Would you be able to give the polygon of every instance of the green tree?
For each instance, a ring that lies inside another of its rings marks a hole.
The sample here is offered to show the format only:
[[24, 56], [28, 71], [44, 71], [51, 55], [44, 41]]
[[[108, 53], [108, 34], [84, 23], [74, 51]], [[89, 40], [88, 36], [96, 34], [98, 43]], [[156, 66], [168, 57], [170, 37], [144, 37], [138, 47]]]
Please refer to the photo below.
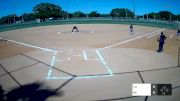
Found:
[[12, 15], [3, 16], [5, 17], [0, 18], [0, 24], [12, 24], [16, 22], [14, 21], [18, 21], [20, 18], [15, 14], [10, 14]]
[[91, 13], [90, 11], [89, 17], [100, 17], [100, 13], [99, 13], [96, 11], [92, 11]]
[[62, 10], [61, 12], [61, 16], [59, 17], [63, 17], [61, 18], [65, 19], [69, 17], [69, 13], [66, 11]]
[[37, 5], [33, 8], [33, 12], [36, 14], [36, 18], [40, 18], [43, 19], [52, 17], [57, 18], [61, 16], [62, 16], [61, 11], [62, 11], [60, 6], [54, 4], [48, 3], [41, 3]]
[[0, 24], [8, 24], [9, 22], [9, 16], [5, 16], [1, 18], [0, 19]]
[[107, 14], [101, 14], [100, 17], [109, 17], [111, 15]]
[[73, 14], [72, 13], [68, 13], [68, 18], [73, 18]]
[[179, 14], [177, 15], [176, 16], [178, 21], [180, 21], [180, 14]]
[[164, 20], [173, 20], [174, 19], [175, 21], [176, 17], [173, 13], [172, 13], [168, 11], [160, 11], [159, 14], [161, 19]]
[[116, 9], [112, 9], [110, 13], [111, 16], [114, 17], [133, 17], [134, 13], [133, 15], [133, 12], [128, 9], [122, 8], [114, 8]]
[[[35, 20], [36, 18], [35, 19], [35, 14], [33, 13], [24, 13], [23, 16], [20, 16], [20, 19], [25, 19], [23, 20], [26, 21]], [[24, 18], [22, 18], [22, 17], [23, 17]]]
[[[160, 19], [160, 15], [161, 14], [152, 12], [148, 14], [148, 18], [151, 19], [156, 19], [154, 20]], [[145, 14], [144, 17], [147, 18], [147, 14]]]
[[79, 11], [73, 13], [73, 17], [77, 18], [82, 17], [86, 17], [86, 16], [83, 12]]

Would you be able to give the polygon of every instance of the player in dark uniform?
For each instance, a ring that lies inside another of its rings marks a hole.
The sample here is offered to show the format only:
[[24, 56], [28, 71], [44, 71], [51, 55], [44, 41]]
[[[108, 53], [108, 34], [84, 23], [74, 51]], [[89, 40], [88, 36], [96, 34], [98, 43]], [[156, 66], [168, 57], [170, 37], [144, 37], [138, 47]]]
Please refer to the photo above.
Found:
[[134, 35], [133, 25], [131, 24], [129, 29], [130, 33], [130, 35]]
[[5, 101], [4, 98], [4, 92], [5, 92], [0, 84], [0, 101]]
[[166, 40], [166, 37], [162, 31], [161, 34], [159, 38], [157, 40], [159, 43], [159, 50], [158, 48], [157, 52], [162, 52], [163, 50], [164, 41]]
[[73, 26], [72, 32], [74, 32], [75, 29], [75, 32], [79, 32], [78, 28], [76, 27], [78, 26]]

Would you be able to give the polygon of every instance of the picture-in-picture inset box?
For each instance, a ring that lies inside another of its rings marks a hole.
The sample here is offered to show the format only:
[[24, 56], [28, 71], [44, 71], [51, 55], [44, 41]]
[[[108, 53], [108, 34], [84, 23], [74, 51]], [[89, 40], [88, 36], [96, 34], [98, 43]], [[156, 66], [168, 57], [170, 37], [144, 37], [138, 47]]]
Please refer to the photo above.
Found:
[[151, 96], [151, 84], [132, 84], [132, 96]]
[[132, 96], [168, 96], [172, 95], [172, 84], [132, 84]]

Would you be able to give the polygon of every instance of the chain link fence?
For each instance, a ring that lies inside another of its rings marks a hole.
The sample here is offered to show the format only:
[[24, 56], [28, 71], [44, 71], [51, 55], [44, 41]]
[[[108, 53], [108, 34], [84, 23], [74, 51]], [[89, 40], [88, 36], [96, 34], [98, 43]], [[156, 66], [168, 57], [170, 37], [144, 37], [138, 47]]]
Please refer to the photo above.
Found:
[[90, 18], [84, 17], [80, 18], [64, 19], [58, 19], [54, 20], [46, 19], [45, 21], [38, 23], [35, 21], [30, 21], [22, 23], [7, 25], [0, 25], [0, 32], [5, 31], [17, 29], [24, 28], [40, 26], [56, 25], [67, 24], [131, 24], [145, 26], [157, 27], [164, 28], [173, 29], [177, 29], [180, 24], [180, 23], [176, 21], [172, 22], [159, 20], [155, 20], [149, 19], [150, 20], [144, 19], [128, 19], [120, 17], [114, 17], [116, 18], [108, 17], [92, 17]]

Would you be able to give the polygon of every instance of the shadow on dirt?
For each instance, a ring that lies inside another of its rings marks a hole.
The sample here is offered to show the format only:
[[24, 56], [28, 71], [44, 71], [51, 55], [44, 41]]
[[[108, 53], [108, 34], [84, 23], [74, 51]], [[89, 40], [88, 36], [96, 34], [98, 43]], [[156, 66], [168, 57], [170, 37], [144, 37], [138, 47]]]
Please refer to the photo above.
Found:
[[2, 87], [1, 85], [0, 88], [0, 101], [46, 101], [47, 98], [53, 96], [63, 96], [63, 92], [56, 92], [56, 90], [52, 89], [49, 88], [44, 86], [44, 84], [39, 82], [36, 82], [34, 83], [23, 85], [17, 88], [15, 88], [10, 91], [9, 90], [6, 94]]

